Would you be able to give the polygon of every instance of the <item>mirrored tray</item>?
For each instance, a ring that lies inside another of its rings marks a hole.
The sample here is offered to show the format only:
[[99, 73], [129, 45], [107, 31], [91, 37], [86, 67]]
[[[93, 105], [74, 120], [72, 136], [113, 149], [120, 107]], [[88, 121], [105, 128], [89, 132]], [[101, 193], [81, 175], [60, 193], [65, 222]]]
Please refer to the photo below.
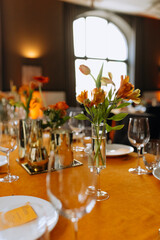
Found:
[[[33, 175], [43, 173], [47, 173], [48, 171], [47, 165], [46, 168], [47, 169], [36, 171], [27, 163], [20, 163], [18, 159], [16, 161], [31, 175]], [[56, 169], [54, 168], [52, 168], [52, 171], [56, 171], [62, 169], [68, 168], [75, 167], [83, 165], [81, 162], [75, 159], [74, 158], [72, 165], [66, 166], [59, 165]]]

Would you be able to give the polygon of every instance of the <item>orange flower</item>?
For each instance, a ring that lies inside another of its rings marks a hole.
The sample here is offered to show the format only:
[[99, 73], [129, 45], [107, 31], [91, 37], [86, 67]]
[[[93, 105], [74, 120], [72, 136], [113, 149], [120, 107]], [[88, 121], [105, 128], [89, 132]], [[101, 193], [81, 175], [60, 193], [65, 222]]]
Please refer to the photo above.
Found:
[[38, 87], [38, 83], [32, 81], [31, 80], [30, 85], [31, 90], [33, 90]]
[[90, 70], [87, 66], [83, 65], [80, 65], [79, 69], [83, 74], [88, 75], [90, 74]]
[[36, 76], [34, 77], [33, 78], [33, 79], [41, 83], [48, 83], [49, 82], [49, 78], [48, 77], [40, 76]]
[[30, 108], [32, 109], [37, 107], [37, 104], [41, 103], [40, 102], [38, 98], [32, 98], [30, 102]]
[[93, 89], [91, 93], [93, 97], [93, 101], [92, 99], [91, 103], [96, 106], [99, 104], [104, 102], [106, 93], [105, 92], [103, 89], [99, 88], [94, 88], [96, 89]]
[[65, 101], [62, 101], [55, 104], [55, 109], [60, 110], [65, 110], [69, 108], [69, 107], [66, 103]]
[[22, 85], [19, 89], [18, 94], [19, 92], [19, 95], [27, 97], [29, 96], [29, 86], [27, 85]]
[[78, 95], [76, 99], [79, 103], [84, 104], [88, 98], [88, 91], [84, 91], [86, 90], [82, 91], [80, 95]]
[[121, 77], [121, 82], [119, 90], [117, 92], [117, 98], [122, 98], [128, 101], [129, 100], [131, 100], [136, 103], [140, 103], [140, 97], [139, 99], [140, 94], [140, 90], [138, 89], [137, 88], [134, 92], [134, 85], [132, 85], [129, 81], [129, 76], [125, 76], [125, 77], [124, 79], [122, 75]]

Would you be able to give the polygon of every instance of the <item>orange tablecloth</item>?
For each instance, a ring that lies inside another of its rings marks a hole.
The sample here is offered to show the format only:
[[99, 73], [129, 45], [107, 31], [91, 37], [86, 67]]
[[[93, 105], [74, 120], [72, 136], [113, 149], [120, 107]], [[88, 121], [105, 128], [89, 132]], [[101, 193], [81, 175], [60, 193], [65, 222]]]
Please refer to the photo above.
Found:
[[[97, 202], [92, 212], [84, 216], [79, 222], [78, 239], [89, 240], [95, 240], [99, 239], [104, 240], [150, 240], [157, 240], [158, 234], [158, 229], [160, 226], [160, 181], [156, 179], [151, 175], [142, 175], [140, 176], [129, 173], [128, 168], [136, 166], [136, 153], [132, 153], [123, 157], [111, 158], [107, 158], [107, 168], [101, 171], [101, 188], [108, 191], [110, 197], [107, 201]], [[30, 175], [15, 161], [17, 154], [17, 150], [11, 154], [11, 173], [19, 175], [20, 179], [16, 182], [10, 183], [0, 183], [0, 196], [19, 195], [27, 195], [41, 198], [48, 200], [46, 192], [46, 174]], [[59, 220], [56, 226], [52, 231], [50, 235], [51, 239], [62, 240], [74, 240], [74, 234], [73, 227], [69, 220], [59, 216]]]

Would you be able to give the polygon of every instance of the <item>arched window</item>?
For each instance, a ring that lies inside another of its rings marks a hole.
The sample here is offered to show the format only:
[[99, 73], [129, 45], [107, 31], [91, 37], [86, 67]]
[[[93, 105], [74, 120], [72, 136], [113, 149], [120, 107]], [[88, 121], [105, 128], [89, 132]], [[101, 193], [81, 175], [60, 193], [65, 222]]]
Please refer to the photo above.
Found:
[[[88, 80], [79, 70], [79, 65], [84, 64], [90, 67], [93, 76], [97, 76], [102, 65], [104, 62], [103, 75], [105, 77], [109, 71], [113, 74], [113, 79], [118, 89], [120, 82], [120, 76], [129, 74], [129, 64], [128, 60], [129, 50], [129, 37], [128, 40], [124, 32], [129, 30], [127, 23], [124, 24], [124, 20], [120, 21], [120, 18], [109, 16], [107, 19], [107, 15], [100, 14], [95, 11], [91, 11], [93, 12], [88, 12], [76, 18], [73, 23], [73, 37], [74, 45], [75, 67], [75, 80], [76, 78], [75, 87], [75, 91], [77, 96], [82, 90], [91, 90], [96, 86], [90, 76], [88, 76]], [[121, 29], [119, 27], [117, 23], [121, 24]], [[124, 31], [121, 30], [124, 26]]]

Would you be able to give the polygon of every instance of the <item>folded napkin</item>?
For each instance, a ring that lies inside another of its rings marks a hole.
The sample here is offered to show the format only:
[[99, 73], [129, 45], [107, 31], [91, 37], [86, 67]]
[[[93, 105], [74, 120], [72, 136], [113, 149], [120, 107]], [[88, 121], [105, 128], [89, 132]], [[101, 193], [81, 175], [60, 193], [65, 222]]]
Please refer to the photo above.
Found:
[[36, 219], [37, 217], [37, 215], [34, 210], [30, 205], [31, 204], [27, 203], [21, 207], [15, 208], [4, 213], [5, 212], [0, 212], [0, 230], [8, 229], [9, 228], [18, 226], [26, 223]]

